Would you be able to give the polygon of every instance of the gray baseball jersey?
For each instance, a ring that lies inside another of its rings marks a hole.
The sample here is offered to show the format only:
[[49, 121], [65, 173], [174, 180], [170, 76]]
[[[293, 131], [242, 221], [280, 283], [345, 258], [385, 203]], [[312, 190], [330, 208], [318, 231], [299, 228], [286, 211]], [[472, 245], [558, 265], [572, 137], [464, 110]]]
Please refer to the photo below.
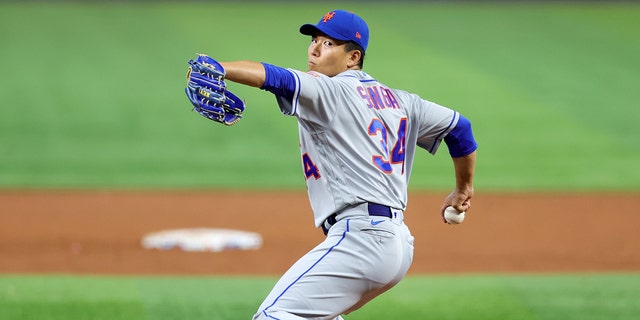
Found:
[[407, 203], [407, 189], [416, 147], [419, 146], [434, 154], [446, 134], [456, 125], [459, 114], [452, 110], [422, 99], [417, 95], [386, 87], [362, 71], [347, 71], [331, 78], [318, 73], [292, 70], [299, 84], [292, 102], [278, 97], [278, 102], [283, 113], [298, 116], [303, 168], [316, 226], [320, 226], [328, 216], [350, 205], [365, 202], [377, 203], [404, 210]]
[[[413, 258], [413, 237], [404, 222], [404, 211], [407, 201], [407, 187], [416, 146], [422, 147], [434, 154], [444, 136], [456, 125], [459, 116], [456, 112], [403, 91], [389, 89], [362, 71], [346, 71], [332, 78], [316, 73], [291, 70], [297, 82], [293, 99], [277, 98], [280, 108], [286, 114], [298, 117], [303, 170], [307, 181], [308, 191], [316, 226], [322, 226], [328, 217], [340, 213], [328, 229], [326, 239], [302, 257], [283, 275], [263, 302], [255, 316], [254, 320], [273, 319], [342, 319], [340, 315], [353, 311], [396, 284], [405, 276]], [[389, 207], [389, 216], [372, 216], [374, 204]]]

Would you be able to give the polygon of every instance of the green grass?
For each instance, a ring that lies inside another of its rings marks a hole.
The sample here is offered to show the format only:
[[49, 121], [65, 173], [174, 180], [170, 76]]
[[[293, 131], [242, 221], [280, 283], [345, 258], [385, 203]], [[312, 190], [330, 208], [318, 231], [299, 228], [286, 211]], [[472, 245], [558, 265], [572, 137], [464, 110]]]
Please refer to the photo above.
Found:
[[[307, 40], [296, 31], [302, 23], [313, 22], [333, 4], [252, 3], [251, 7], [232, 3], [57, 3], [0, 3], [0, 143], [0, 188], [303, 188], [295, 118], [282, 117], [271, 94], [232, 84], [231, 89], [247, 100], [247, 111], [241, 123], [231, 128], [215, 125], [191, 112], [184, 94], [186, 61], [200, 51], [221, 60], [251, 59], [304, 70]], [[636, 123], [640, 117], [640, 41], [640, 5], [632, 3], [549, 4], [398, 3], [354, 3], [337, 5], [357, 12], [368, 20], [372, 33], [364, 69], [389, 85], [418, 93], [425, 98], [459, 110], [472, 120], [480, 147], [475, 187], [485, 190], [640, 190], [640, 131]], [[410, 186], [415, 189], [451, 189], [451, 162], [444, 146], [435, 158], [419, 151]]]
[[[345, 318], [350, 320], [365, 319], [434, 319], [481, 320], [485, 319], [544, 320], [634, 320], [640, 312], [640, 275], [636, 273], [623, 274], [529, 275], [476, 275], [410, 276], [393, 289]], [[215, 319], [219, 320], [250, 319], [276, 279], [264, 277], [247, 278], [199, 277], [142, 277], [1, 275], [0, 280], [0, 319], [24, 319], [107, 319], [111, 320], [126, 319]]]

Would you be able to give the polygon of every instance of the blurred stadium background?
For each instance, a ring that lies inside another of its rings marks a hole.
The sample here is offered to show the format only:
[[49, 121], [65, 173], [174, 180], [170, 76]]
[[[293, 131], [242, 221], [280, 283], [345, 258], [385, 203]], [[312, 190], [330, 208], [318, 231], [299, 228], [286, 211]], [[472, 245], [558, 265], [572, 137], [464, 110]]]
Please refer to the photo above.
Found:
[[[415, 92], [428, 99], [458, 110], [472, 120], [480, 148], [475, 188], [486, 193], [540, 193], [625, 194], [637, 204], [640, 188], [640, 41], [640, 4], [633, 1], [401, 1], [300, 2], [292, 1], [238, 2], [226, 1], [14, 1], [0, 4], [0, 193], [72, 190], [166, 191], [177, 190], [305, 190], [301, 177], [296, 122], [281, 115], [269, 93], [232, 84], [232, 90], [248, 102], [244, 120], [232, 128], [217, 126], [191, 112], [184, 94], [186, 61], [197, 53], [206, 53], [219, 60], [256, 60], [304, 70], [307, 41], [296, 31], [302, 23], [315, 22], [324, 11], [336, 8], [351, 9], [367, 19], [373, 36], [364, 69], [391, 86]], [[610, 273], [546, 274], [416, 275], [348, 319], [636, 319], [640, 313], [640, 275], [627, 271]], [[0, 319], [248, 319], [274, 281], [271, 277], [182, 276], [170, 277], [0, 273]], [[450, 160], [442, 150], [436, 157], [418, 153], [411, 184], [412, 192], [446, 192], [452, 185]], [[6, 204], [0, 203], [0, 213], [9, 214]], [[0, 242], [0, 253], [9, 249]]]

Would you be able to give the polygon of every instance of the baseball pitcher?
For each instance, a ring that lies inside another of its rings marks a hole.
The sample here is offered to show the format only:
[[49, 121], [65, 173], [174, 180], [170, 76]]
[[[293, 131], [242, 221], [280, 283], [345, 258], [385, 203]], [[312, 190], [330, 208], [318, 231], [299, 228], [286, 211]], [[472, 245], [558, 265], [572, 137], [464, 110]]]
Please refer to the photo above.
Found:
[[362, 18], [349, 11], [335, 10], [327, 12], [316, 24], [303, 24], [299, 31], [311, 39], [307, 50], [308, 68], [306, 72], [253, 61], [219, 62], [203, 54], [190, 61], [186, 93], [196, 111], [209, 119], [228, 125], [235, 125], [242, 117], [245, 103], [227, 90], [225, 80], [259, 88], [274, 94], [282, 114], [297, 118], [300, 138], [300, 158], [316, 227], [322, 229], [326, 239], [299, 259], [280, 279], [258, 309], [253, 319], [339, 319], [394, 286], [405, 276], [413, 257], [413, 237], [404, 222], [408, 185], [417, 146], [434, 155], [443, 140], [447, 145], [455, 171], [455, 188], [443, 201], [440, 210], [442, 216], [446, 207], [451, 206], [460, 212], [468, 211], [474, 194], [473, 183], [477, 145], [473, 136], [470, 121], [455, 111], [424, 99], [415, 94], [391, 88], [362, 70], [369, 39], [369, 28]]

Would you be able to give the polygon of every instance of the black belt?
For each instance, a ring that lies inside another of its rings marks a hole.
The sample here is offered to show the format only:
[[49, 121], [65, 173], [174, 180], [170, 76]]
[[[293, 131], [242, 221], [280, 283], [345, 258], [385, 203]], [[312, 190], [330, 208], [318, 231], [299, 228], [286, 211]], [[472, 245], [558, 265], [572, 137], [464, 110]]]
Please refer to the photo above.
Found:
[[[367, 203], [368, 210], [369, 216], [375, 216], [392, 218], [393, 216], [392, 211], [390, 207], [374, 203]], [[334, 213], [326, 219], [322, 226], [321, 226], [325, 235], [327, 235], [329, 229], [337, 222], [336, 218], [338, 213]]]

